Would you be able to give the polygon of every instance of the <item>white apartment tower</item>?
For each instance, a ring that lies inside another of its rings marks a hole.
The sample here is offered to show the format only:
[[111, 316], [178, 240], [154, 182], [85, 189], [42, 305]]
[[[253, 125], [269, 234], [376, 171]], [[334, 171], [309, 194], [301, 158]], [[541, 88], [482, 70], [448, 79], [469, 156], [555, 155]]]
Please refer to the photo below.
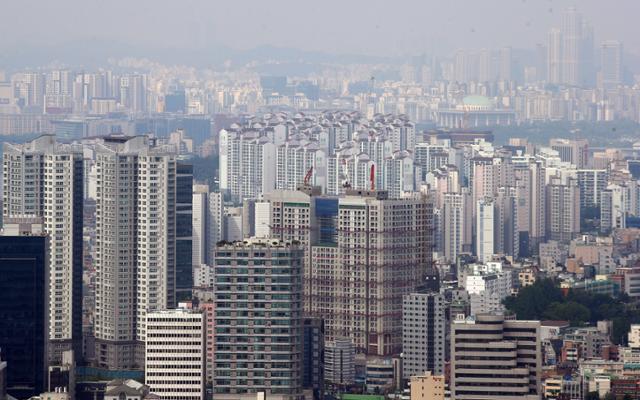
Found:
[[111, 137], [96, 145], [97, 186], [96, 211], [96, 314], [95, 318], [96, 360], [98, 366], [110, 369], [129, 369], [142, 368], [146, 312], [174, 307], [175, 302], [176, 278], [177, 156], [172, 146], [156, 146], [146, 137], [141, 136], [130, 138]]
[[309, 142], [303, 138], [294, 138], [279, 146], [278, 145], [276, 156], [276, 189], [295, 190], [304, 183], [306, 175], [311, 172], [307, 183], [313, 186], [320, 186], [324, 188], [326, 185], [326, 178], [327, 160], [325, 152], [321, 150], [317, 142], [313, 141]]
[[472, 214], [471, 197], [468, 190], [464, 189], [459, 193], [444, 193], [443, 204], [440, 217], [442, 236], [443, 257], [446, 262], [455, 262], [458, 256], [464, 252], [470, 252], [472, 243], [472, 231], [471, 226]]
[[276, 163], [276, 146], [270, 138], [255, 130], [244, 131], [243, 130], [221, 130], [220, 135], [219, 152], [220, 156], [219, 161], [220, 168], [219, 173], [220, 191], [229, 192], [235, 202], [239, 203], [246, 198], [256, 198], [260, 195], [271, 192], [275, 187]]
[[76, 355], [82, 355], [82, 273], [83, 165], [83, 155], [81, 146], [57, 143], [54, 135], [44, 135], [32, 141], [21, 145], [5, 144], [3, 151], [3, 218], [31, 216], [44, 218], [44, 229], [49, 235], [50, 254], [49, 301], [48, 317], [49, 361], [55, 363], [61, 362], [63, 351], [74, 350]]
[[476, 204], [476, 222], [475, 226], [476, 230], [475, 238], [476, 248], [476, 255], [481, 263], [482, 262], [490, 261], [495, 251], [494, 246], [495, 245], [494, 238], [494, 219], [495, 207], [493, 199], [487, 198], [479, 200]]
[[212, 265], [215, 251], [215, 244], [219, 241], [223, 239], [223, 224], [224, 208], [223, 197], [221, 193], [213, 192], [209, 192], [209, 185], [194, 185], [193, 190], [193, 208], [192, 223], [193, 227], [192, 252], [192, 266], [208, 265]]
[[181, 309], [174, 309], [150, 312], [146, 316], [146, 322], [147, 332], [145, 340], [145, 384], [162, 399], [171, 400], [201, 400], [205, 398], [205, 364], [206, 360], [205, 351], [206, 332], [205, 327], [205, 315], [200, 311]]

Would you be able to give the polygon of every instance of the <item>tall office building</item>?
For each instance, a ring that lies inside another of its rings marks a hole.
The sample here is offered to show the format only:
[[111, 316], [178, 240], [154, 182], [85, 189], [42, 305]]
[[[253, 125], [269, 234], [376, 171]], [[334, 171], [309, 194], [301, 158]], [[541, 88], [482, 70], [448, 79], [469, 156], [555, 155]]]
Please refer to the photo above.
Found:
[[568, 179], [566, 184], [561, 183], [559, 178], [552, 177], [546, 189], [547, 194], [546, 199], [546, 217], [547, 239], [565, 242], [567, 243], [577, 236], [580, 232], [580, 190], [575, 179]]
[[502, 315], [480, 314], [473, 319], [455, 320], [451, 327], [451, 397], [459, 400], [472, 399], [503, 399], [507, 400], [524, 399], [532, 400], [541, 398], [541, 368], [540, 321], [505, 320]]
[[[176, 300], [176, 278], [178, 258], [182, 257], [191, 264], [191, 244], [178, 255], [177, 244], [178, 238], [187, 234], [176, 226], [178, 219], [182, 218], [190, 226], [191, 217], [190, 204], [183, 209], [178, 206], [191, 200], [191, 186], [178, 177], [190, 174], [179, 167], [175, 150], [172, 146], [157, 146], [147, 137], [140, 136], [131, 138], [117, 137], [106, 138], [96, 146], [97, 183], [96, 210], [96, 315], [95, 319], [96, 361], [98, 366], [111, 369], [141, 368], [143, 359], [142, 345], [144, 341], [146, 312], [174, 307]], [[186, 212], [179, 218], [180, 211]]]
[[160, 399], [175, 400], [201, 400], [205, 398], [205, 345], [206, 337], [204, 313], [198, 311], [183, 309], [172, 309], [168, 310], [150, 312], [146, 315], [145, 362], [145, 384], [149, 386], [152, 392], [158, 395]]
[[561, 26], [563, 38], [563, 60], [562, 79], [563, 83], [570, 85], [580, 85], [581, 69], [585, 67], [581, 63], [583, 55], [582, 53], [583, 27], [583, 23], [582, 14], [577, 11], [575, 7], [569, 7], [562, 15], [562, 22]]
[[439, 293], [425, 292], [415, 292], [404, 296], [402, 325], [403, 329], [403, 354], [404, 358], [403, 369], [404, 378], [418, 375], [428, 371], [435, 375], [442, 375], [444, 371], [445, 345], [445, 298]]
[[502, 47], [499, 52], [499, 59], [498, 80], [503, 81], [511, 81], [512, 79], [513, 64], [512, 55], [512, 51], [511, 47]]
[[389, 199], [386, 191], [353, 191], [339, 198], [336, 215], [319, 224], [324, 239], [311, 246], [310, 311], [312, 316], [325, 319], [325, 337], [329, 340], [345, 337], [351, 339], [359, 351], [372, 355], [396, 355], [402, 349], [402, 307], [403, 295], [408, 294], [421, 283], [431, 268], [432, 236], [432, 200], [424, 193], [415, 193], [410, 197], [399, 199]]
[[9, 395], [20, 399], [34, 396], [46, 391], [46, 382], [48, 329], [47, 322], [49, 317], [47, 312], [49, 301], [46, 284], [49, 278], [49, 236], [43, 232], [43, 222], [41, 218], [26, 218], [20, 219], [4, 218], [4, 230], [0, 236], [0, 312], [0, 352], [1, 360], [9, 364], [4, 381]]
[[175, 302], [192, 299], [193, 277], [192, 257], [193, 235], [192, 228], [193, 200], [192, 196], [193, 180], [193, 165], [178, 160], [176, 164], [176, 175], [175, 196], [176, 206], [175, 217], [176, 221], [175, 254]]
[[549, 31], [548, 37], [547, 50], [547, 82], [551, 84], [559, 84], [563, 82], [563, 53], [564, 43], [562, 31], [558, 29], [554, 28]]
[[475, 253], [480, 262], [485, 262], [490, 261], [495, 252], [494, 233], [494, 226], [495, 222], [494, 218], [495, 210], [494, 200], [490, 198], [480, 199], [476, 204], [475, 245], [476, 248]]
[[60, 362], [64, 351], [73, 349], [77, 357], [82, 354], [82, 272], [83, 170], [83, 156], [81, 146], [56, 143], [55, 136], [45, 135], [23, 145], [5, 144], [3, 160], [3, 217], [20, 216], [34, 216], [44, 218], [44, 230], [50, 235], [49, 246], [49, 302], [48, 317], [49, 361], [55, 363]]
[[305, 390], [312, 390], [314, 395], [314, 399], [322, 398], [324, 389], [324, 322], [322, 319], [308, 318], [303, 319], [303, 363], [302, 385]]
[[623, 49], [622, 43], [618, 41], [604, 41], [601, 45], [600, 50], [601, 60], [600, 64], [601, 66], [600, 87], [607, 89], [611, 89], [615, 88], [623, 82], [623, 63], [622, 59]]
[[255, 398], [257, 392], [265, 392], [268, 398], [292, 400], [299, 398], [302, 392], [303, 327], [302, 322], [302, 268], [304, 251], [301, 246], [272, 239], [249, 239], [244, 242], [221, 244], [216, 248], [215, 267], [215, 328], [214, 399], [230, 399]]

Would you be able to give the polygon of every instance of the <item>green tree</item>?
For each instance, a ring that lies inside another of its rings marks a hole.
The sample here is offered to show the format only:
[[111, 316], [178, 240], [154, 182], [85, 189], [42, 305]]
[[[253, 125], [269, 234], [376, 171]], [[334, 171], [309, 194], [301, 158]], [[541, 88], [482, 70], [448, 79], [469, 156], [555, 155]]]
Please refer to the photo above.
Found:
[[555, 302], [562, 302], [563, 298], [562, 293], [552, 279], [542, 279], [529, 286], [523, 288], [519, 291], [518, 295], [507, 298], [504, 302], [506, 308], [516, 314], [519, 319], [541, 319], [544, 313], [551, 304]]
[[573, 301], [565, 302], [566, 303], [558, 302], [552, 303], [543, 314], [543, 318], [554, 320], [568, 320], [573, 325], [580, 325], [590, 321], [591, 313], [589, 309], [583, 305]]

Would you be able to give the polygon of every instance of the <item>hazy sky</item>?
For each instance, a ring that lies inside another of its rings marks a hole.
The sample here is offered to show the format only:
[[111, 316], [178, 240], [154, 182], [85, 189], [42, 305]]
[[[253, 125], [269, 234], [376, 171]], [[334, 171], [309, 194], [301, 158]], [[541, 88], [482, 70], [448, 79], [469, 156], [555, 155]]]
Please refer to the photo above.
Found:
[[597, 41], [608, 39], [622, 39], [627, 51], [640, 54], [640, 30], [637, 19], [640, 14], [640, 0], [348, 0], [59, 0], [0, 0], [0, 12], [3, 16], [0, 26], [0, 49], [26, 45], [48, 45], [80, 40], [97, 39], [158, 47], [202, 47], [208, 43], [225, 45], [237, 49], [246, 49], [264, 44], [333, 53], [349, 53], [392, 56], [434, 51], [441, 54], [449, 54], [459, 48], [491, 48], [509, 45], [518, 48], [526, 48], [545, 41], [547, 30], [552, 26], [559, 26], [561, 13], [567, 6], [576, 5], [594, 25]]

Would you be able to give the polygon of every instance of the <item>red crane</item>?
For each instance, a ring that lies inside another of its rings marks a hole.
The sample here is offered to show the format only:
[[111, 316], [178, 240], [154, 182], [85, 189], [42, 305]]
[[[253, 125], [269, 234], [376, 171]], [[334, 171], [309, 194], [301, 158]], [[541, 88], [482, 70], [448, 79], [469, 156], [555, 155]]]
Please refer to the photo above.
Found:
[[308, 186], [311, 178], [312, 177], [313, 167], [310, 167], [305, 176], [303, 182], [305, 186]]
[[371, 191], [374, 191], [375, 189], [375, 164], [372, 164], [370, 170], [370, 179]]

